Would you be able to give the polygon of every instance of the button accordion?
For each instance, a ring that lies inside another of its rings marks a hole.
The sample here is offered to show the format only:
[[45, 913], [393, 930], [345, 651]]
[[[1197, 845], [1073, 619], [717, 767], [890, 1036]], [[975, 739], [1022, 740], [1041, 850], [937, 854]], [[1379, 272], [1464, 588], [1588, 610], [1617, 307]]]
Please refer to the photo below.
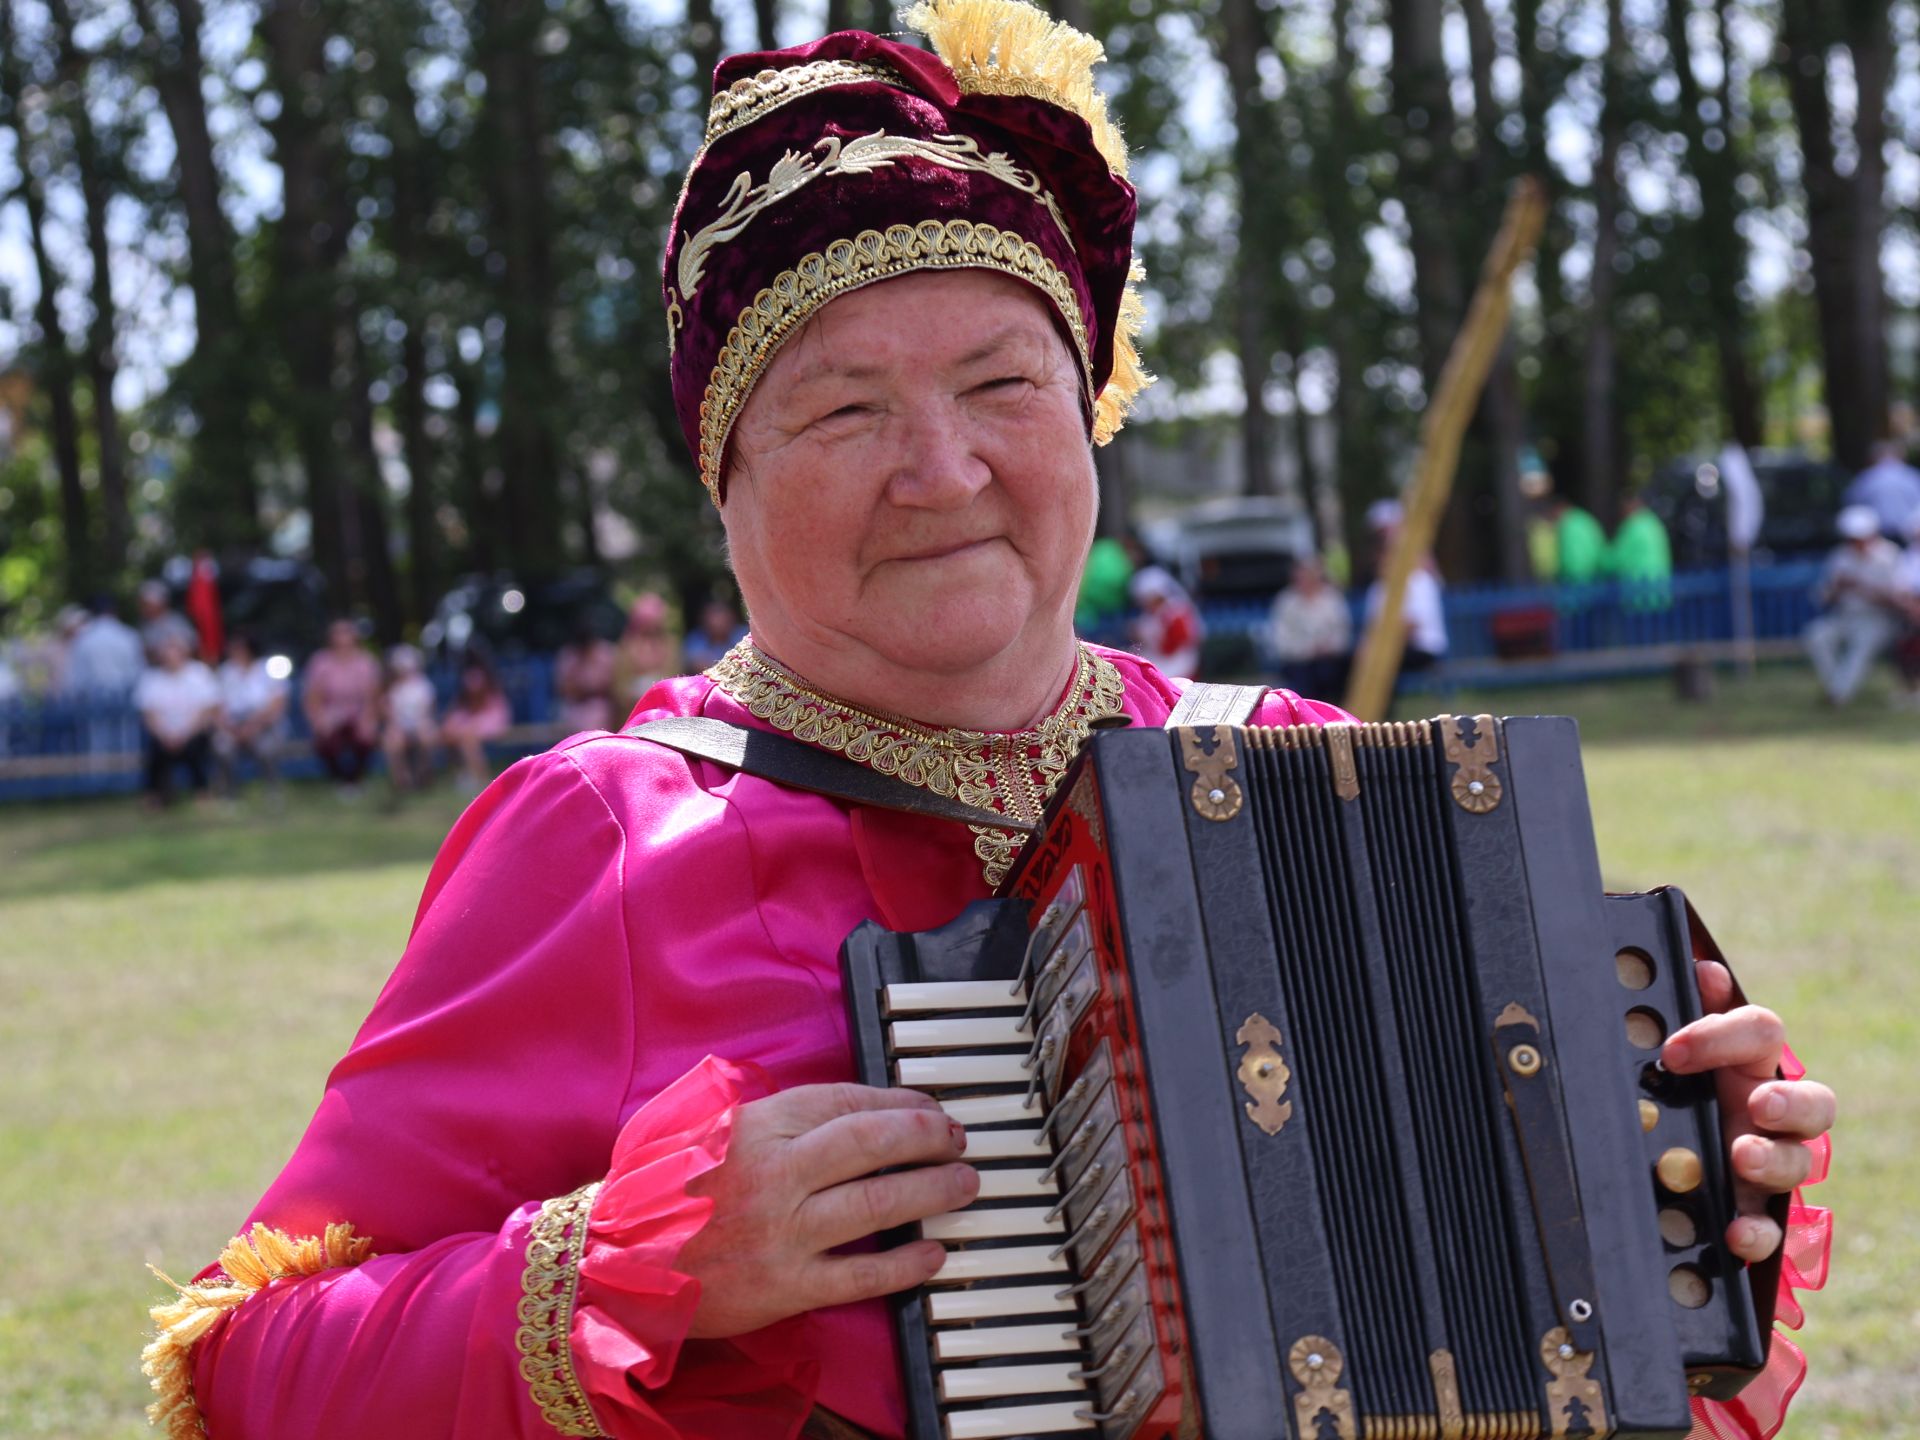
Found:
[[1662, 1039], [1701, 1012], [1691, 961], [1711, 946], [1680, 893], [1604, 894], [1572, 721], [1481, 717], [1392, 725], [1101, 731], [1085, 749], [999, 895], [920, 935], [864, 926], [847, 939], [841, 961], [861, 1080], [930, 1091], [965, 1128], [982, 1184], [975, 1204], [913, 1228], [950, 1249], [931, 1285], [894, 1300], [913, 1440], [983, 1440], [1096, 1431], [1102, 1440], [1509, 1440], [1553, 1436], [1684, 1436], [1691, 1395], [1730, 1397], [1764, 1363], [1771, 1320], [1723, 1237], [1735, 1207], [1711, 1078], [1669, 1075], [1657, 1061]]

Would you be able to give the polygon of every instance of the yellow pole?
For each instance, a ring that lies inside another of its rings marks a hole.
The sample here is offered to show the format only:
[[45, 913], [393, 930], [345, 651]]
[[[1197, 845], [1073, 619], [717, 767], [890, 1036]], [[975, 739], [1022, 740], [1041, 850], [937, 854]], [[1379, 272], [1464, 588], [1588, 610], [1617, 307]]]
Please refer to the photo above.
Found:
[[1420, 449], [1397, 538], [1384, 567], [1382, 604], [1360, 643], [1345, 706], [1363, 722], [1385, 719], [1405, 645], [1404, 602], [1411, 571], [1431, 547], [1452, 486], [1465, 433], [1507, 329], [1513, 274], [1534, 249], [1547, 215], [1545, 190], [1537, 180], [1526, 176], [1515, 185], [1463, 327], [1454, 342], [1421, 426]]

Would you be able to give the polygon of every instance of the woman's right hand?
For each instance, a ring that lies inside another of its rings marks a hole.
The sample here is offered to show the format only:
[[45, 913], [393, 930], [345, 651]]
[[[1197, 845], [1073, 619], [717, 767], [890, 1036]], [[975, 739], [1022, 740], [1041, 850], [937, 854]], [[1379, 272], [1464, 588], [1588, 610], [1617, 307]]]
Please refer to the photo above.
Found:
[[698, 1280], [702, 1287], [690, 1334], [699, 1339], [743, 1334], [809, 1310], [882, 1296], [923, 1284], [945, 1263], [945, 1249], [938, 1242], [919, 1240], [889, 1250], [847, 1254], [828, 1253], [881, 1231], [966, 1206], [978, 1195], [978, 1172], [958, 1161], [965, 1147], [965, 1132], [928, 1096], [909, 1090], [872, 1088], [849, 1083], [798, 1087], [740, 1106], [725, 1162], [690, 1185], [690, 1193], [714, 1200], [712, 1217], [680, 1253], [673, 1268]]

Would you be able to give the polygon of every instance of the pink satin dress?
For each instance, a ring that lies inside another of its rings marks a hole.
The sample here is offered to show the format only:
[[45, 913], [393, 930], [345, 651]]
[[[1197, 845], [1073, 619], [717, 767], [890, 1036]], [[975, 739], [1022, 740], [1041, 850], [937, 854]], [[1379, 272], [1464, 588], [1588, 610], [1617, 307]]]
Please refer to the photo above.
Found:
[[[904, 1413], [884, 1305], [874, 1302], [822, 1310], [728, 1342], [688, 1338], [698, 1287], [673, 1261], [708, 1213], [685, 1187], [724, 1158], [735, 1106], [770, 1089], [853, 1078], [836, 963], [842, 937], [864, 920], [915, 930], [943, 923], [989, 891], [965, 828], [798, 793], [627, 737], [587, 733], [509, 769], [459, 819], [432, 867], [406, 952], [328, 1087], [294, 1155], [249, 1218], [301, 1236], [349, 1221], [376, 1251], [365, 1263], [270, 1286], [227, 1315], [194, 1351], [194, 1388], [211, 1440], [424, 1440], [428, 1437], [549, 1437], [557, 1433], [525, 1375], [529, 1237], [543, 1203], [604, 1179], [586, 1235], [566, 1358], [596, 1426], [619, 1440], [782, 1440], [819, 1403], [880, 1436], [899, 1436]], [[706, 677], [655, 684], [631, 719], [698, 714], [769, 729]], [[1141, 660], [1101, 651], [1121, 671], [1126, 714], [1147, 727], [1164, 724], [1180, 689]], [[1343, 711], [1274, 691], [1256, 720], [1276, 725], [1344, 720]]]

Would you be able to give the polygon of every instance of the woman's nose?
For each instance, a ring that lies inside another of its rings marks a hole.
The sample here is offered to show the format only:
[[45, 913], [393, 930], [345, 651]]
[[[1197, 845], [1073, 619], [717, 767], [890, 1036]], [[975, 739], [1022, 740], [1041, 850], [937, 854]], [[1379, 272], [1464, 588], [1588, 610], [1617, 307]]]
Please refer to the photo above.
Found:
[[896, 504], [928, 509], [955, 509], [967, 505], [992, 480], [992, 469], [978, 453], [978, 437], [972, 425], [957, 406], [931, 405], [914, 410], [903, 428], [888, 487], [889, 498]]

